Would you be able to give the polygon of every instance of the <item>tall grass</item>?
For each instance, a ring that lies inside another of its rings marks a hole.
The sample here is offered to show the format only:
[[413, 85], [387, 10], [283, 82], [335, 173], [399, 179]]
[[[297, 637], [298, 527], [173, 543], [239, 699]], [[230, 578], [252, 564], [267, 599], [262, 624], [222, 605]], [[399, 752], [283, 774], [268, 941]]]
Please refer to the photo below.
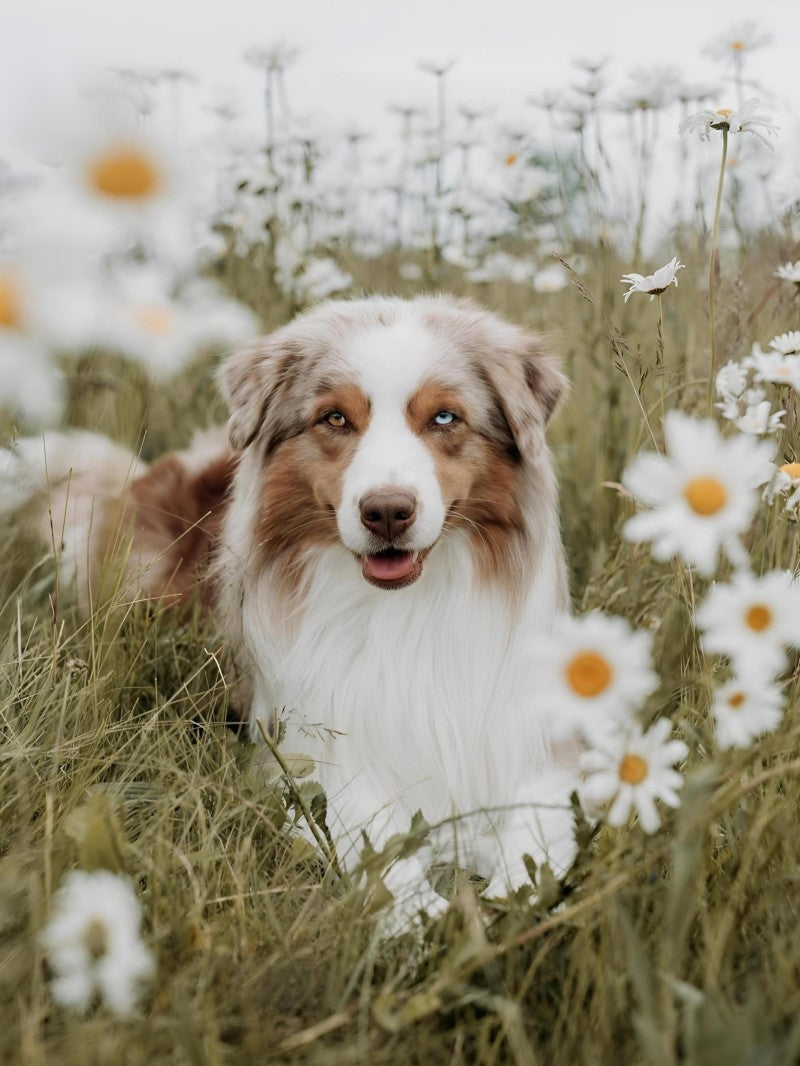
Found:
[[[447, 266], [436, 288], [472, 295], [498, 312], [549, 335], [573, 382], [572, 396], [552, 429], [575, 605], [618, 613], [653, 632], [661, 684], [646, 713], [671, 717], [694, 749], [681, 808], [657, 835], [579, 825], [580, 855], [565, 883], [544, 883], [542, 893], [485, 902], [469, 882], [457, 886], [449, 912], [422, 934], [386, 939], [373, 877], [343, 885], [288, 830], [296, 811], [294, 791], [262, 770], [257, 750], [241, 736], [235, 670], [212, 621], [118, 598], [81, 619], [49, 551], [32, 543], [21, 518], [4, 526], [0, 577], [0, 1053], [4, 1063], [156, 1063], [481, 1064], [793, 1064], [800, 1056], [800, 939], [797, 935], [797, 884], [800, 867], [800, 727], [795, 670], [783, 726], [754, 749], [710, 757], [708, 705], [713, 670], [696, 645], [689, 618], [703, 585], [683, 567], [654, 564], [646, 549], [620, 541], [620, 523], [632, 511], [618, 478], [633, 454], [661, 438], [662, 405], [703, 413], [709, 365], [702, 260], [689, 258], [681, 286], [664, 296], [662, 358], [658, 359], [659, 305], [635, 298], [623, 306], [618, 278], [628, 267], [601, 246], [583, 249], [589, 268], [562, 292], [538, 297], [511, 282], [475, 285]], [[38, 938], [62, 875], [74, 865], [123, 869], [134, 879], [145, 911], [145, 937], [157, 955], [159, 969], [141, 1016], [119, 1020], [101, 1007], [80, 1018], [53, 1004]], [[98, 357], [73, 365], [69, 420], [142, 446], [146, 458], [186, 442], [192, 431], [224, 416], [213, 390], [211, 361], [200, 361], [166, 389], [153, 389], [129, 367]], [[724, 269], [717, 299], [717, 345], [722, 362], [791, 325], [793, 310], [769, 275], [797, 250], [775, 233], [759, 238]], [[764, 510], [750, 539], [755, 565], [792, 567], [797, 559], [798, 530], [776, 511]], [[410, 293], [390, 252], [380, 260], [346, 264], [365, 291]], [[237, 262], [229, 282], [244, 299], [268, 286], [254, 262]], [[274, 325], [287, 309], [261, 295]]]

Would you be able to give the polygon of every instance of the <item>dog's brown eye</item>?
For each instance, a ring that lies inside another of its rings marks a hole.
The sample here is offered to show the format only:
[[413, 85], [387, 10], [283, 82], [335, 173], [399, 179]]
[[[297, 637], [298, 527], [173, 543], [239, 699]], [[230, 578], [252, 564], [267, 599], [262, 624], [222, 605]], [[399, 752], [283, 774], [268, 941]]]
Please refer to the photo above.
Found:
[[338, 411], [333, 411], [325, 416], [325, 422], [335, 428], [343, 428], [347, 426], [347, 421], [344, 415]]

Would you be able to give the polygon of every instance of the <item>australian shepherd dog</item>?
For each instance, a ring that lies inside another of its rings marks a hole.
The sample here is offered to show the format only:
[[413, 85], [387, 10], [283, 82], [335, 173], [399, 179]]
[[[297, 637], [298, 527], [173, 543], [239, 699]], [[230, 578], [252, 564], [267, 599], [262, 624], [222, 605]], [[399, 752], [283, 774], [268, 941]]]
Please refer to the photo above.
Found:
[[538, 338], [465, 301], [442, 297], [380, 298], [323, 303], [226, 361], [219, 377], [231, 410], [227, 431], [201, 433], [190, 448], [146, 465], [104, 438], [84, 433], [48, 435], [46, 477], [41, 438], [19, 441], [0, 467], [8, 499], [19, 503], [46, 486], [50, 515], [40, 512], [42, 531], [63, 530], [63, 565], [73, 564], [79, 593], [97, 587], [113, 545], [127, 541], [127, 573], [142, 595], [181, 602], [196, 596], [217, 615], [252, 685], [251, 730], [259, 738], [258, 720], [286, 753], [311, 757], [328, 800], [328, 822], [344, 865], [357, 863], [364, 830], [375, 847], [405, 829], [417, 810], [435, 827], [427, 852], [397, 862], [386, 879], [394, 894], [435, 908], [442, 903], [424, 877], [431, 861], [456, 862], [488, 879], [490, 892], [502, 893], [527, 881], [526, 853], [563, 873], [574, 853], [568, 797], [575, 784], [574, 753], [553, 746], [548, 719], [537, 711], [536, 682], [528, 662], [529, 643], [567, 607], [566, 572], [558, 519], [556, 482], [544, 433], [566, 380]]

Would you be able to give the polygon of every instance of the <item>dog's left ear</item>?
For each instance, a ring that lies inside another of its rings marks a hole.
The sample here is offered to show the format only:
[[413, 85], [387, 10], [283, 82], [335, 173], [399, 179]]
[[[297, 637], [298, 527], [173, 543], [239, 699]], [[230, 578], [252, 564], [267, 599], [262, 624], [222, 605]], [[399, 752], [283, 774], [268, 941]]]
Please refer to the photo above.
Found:
[[525, 461], [536, 463], [544, 450], [546, 426], [568, 388], [568, 380], [562, 372], [557, 359], [545, 351], [540, 337], [520, 332], [515, 343], [493, 348], [492, 357], [486, 364], [489, 378], [517, 449]]

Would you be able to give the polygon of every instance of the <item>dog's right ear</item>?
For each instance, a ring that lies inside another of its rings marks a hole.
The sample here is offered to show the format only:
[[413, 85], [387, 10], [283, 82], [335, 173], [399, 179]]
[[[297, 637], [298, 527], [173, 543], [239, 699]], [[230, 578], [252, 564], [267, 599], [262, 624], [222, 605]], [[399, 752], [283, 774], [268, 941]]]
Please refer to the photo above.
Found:
[[298, 353], [279, 336], [271, 335], [260, 339], [251, 346], [235, 354], [222, 365], [219, 374], [220, 388], [229, 405], [228, 433], [232, 448], [238, 452], [249, 446], [264, 429], [268, 451], [290, 434], [289, 408], [279, 402], [279, 397], [285, 393], [293, 377]]

